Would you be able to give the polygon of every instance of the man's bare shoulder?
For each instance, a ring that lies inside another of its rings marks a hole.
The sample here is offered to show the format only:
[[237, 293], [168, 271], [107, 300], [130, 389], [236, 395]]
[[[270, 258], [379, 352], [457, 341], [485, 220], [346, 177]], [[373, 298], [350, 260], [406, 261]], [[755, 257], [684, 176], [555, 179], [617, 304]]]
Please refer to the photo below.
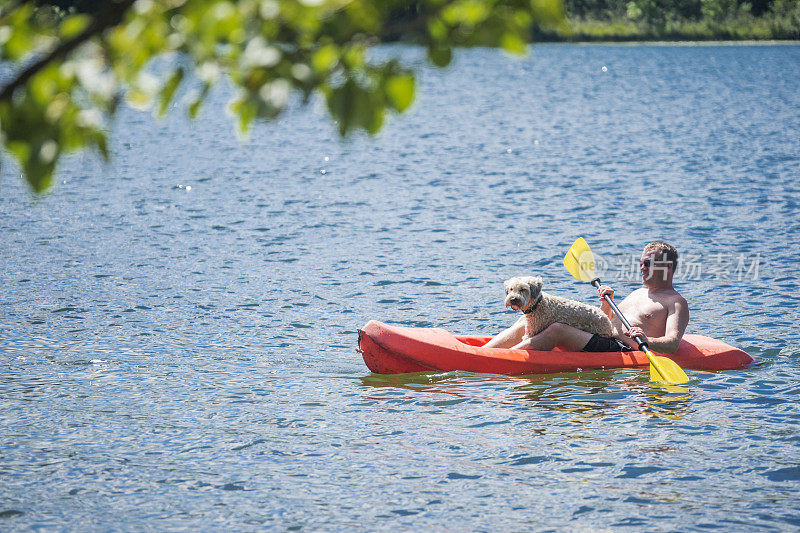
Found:
[[684, 297], [675, 289], [667, 289], [669, 290], [658, 291], [657, 297], [659, 301], [666, 305], [675, 306], [688, 307], [688, 303]]

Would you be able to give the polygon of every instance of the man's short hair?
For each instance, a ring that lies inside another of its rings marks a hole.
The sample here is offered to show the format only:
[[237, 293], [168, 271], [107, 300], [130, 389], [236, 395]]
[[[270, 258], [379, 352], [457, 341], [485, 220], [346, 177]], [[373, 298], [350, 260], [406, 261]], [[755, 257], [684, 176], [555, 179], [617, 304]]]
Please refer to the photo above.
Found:
[[673, 270], [677, 268], [678, 257], [678, 253], [675, 247], [665, 242], [659, 241], [654, 241], [645, 246], [643, 253], [651, 252], [652, 251], [661, 254], [660, 260], [672, 262]]

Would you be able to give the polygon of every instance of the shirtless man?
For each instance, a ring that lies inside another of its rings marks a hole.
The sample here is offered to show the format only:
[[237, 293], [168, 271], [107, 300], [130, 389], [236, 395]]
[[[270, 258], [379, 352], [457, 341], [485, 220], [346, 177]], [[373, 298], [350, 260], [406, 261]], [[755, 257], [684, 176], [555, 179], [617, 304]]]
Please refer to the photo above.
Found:
[[551, 350], [557, 345], [569, 351], [601, 352], [606, 351], [629, 351], [637, 346], [633, 338], [640, 334], [654, 352], [666, 354], [675, 352], [688, 324], [689, 314], [687, 302], [673, 287], [672, 281], [677, 264], [678, 253], [675, 248], [665, 242], [654, 242], [647, 245], [641, 255], [640, 268], [644, 287], [637, 289], [617, 305], [633, 327], [627, 332], [619, 318], [615, 316], [609, 304], [603, 299], [604, 295], [614, 296], [614, 290], [605, 285], [599, 287], [602, 311], [610, 318], [614, 331], [614, 336], [610, 338], [594, 335], [561, 323], [555, 323], [533, 337], [523, 339], [524, 323], [522, 319], [490, 341], [493, 347], [509, 347], [532, 350]]

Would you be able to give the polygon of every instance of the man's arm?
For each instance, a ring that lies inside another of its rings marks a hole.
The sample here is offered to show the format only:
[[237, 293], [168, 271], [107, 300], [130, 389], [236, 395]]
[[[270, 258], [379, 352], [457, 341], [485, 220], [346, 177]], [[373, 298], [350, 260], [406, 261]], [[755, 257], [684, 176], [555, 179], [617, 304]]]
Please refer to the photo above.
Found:
[[606, 285], [602, 285], [598, 289], [600, 296], [600, 307], [602, 312], [604, 312], [609, 319], [612, 325], [612, 329], [614, 336], [620, 335], [624, 331], [624, 327], [621, 321], [604, 297], [607, 294], [613, 301], [614, 294], [614, 290], [610, 287]]
[[682, 298], [678, 298], [669, 308], [669, 313], [666, 320], [665, 335], [660, 337], [648, 338], [648, 345], [653, 351], [666, 354], [673, 353], [677, 350], [681, 340], [689, 321], [689, 314], [687, 302]]

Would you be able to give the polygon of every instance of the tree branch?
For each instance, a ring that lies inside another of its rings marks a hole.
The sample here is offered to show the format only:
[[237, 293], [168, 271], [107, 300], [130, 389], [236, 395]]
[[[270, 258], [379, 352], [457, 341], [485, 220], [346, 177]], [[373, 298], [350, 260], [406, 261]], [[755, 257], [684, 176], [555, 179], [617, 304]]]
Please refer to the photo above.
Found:
[[81, 45], [102, 32], [119, 24], [127, 11], [137, 0], [119, 0], [108, 2], [106, 9], [94, 17], [88, 27], [82, 32], [69, 40], [61, 42], [52, 50], [41, 58], [30, 65], [5, 86], [0, 93], [0, 102], [10, 101], [15, 91], [19, 88], [25, 86], [30, 79], [49, 64], [54, 61], [64, 58]]

